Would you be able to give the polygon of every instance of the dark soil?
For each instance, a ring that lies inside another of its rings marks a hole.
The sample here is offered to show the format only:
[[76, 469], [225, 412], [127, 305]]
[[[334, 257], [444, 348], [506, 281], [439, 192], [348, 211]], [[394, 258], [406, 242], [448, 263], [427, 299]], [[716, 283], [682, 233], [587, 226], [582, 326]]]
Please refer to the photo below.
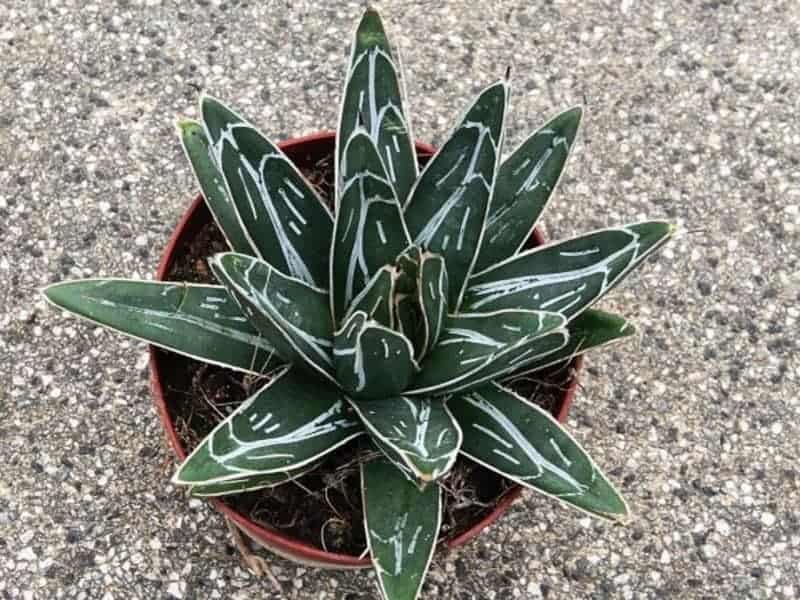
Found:
[[[366, 547], [363, 525], [358, 464], [374, 454], [360, 438], [329, 454], [318, 468], [292, 482], [273, 488], [221, 497], [225, 503], [261, 525], [325, 550], [357, 556], [363, 553]], [[264, 383], [261, 379], [159, 350], [159, 359], [163, 373], [167, 373], [165, 389], [166, 402], [179, 435], [188, 453], [224, 418]], [[457, 536], [488, 515], [513, 485], [510, 481], [461, 456], [450, 473], [441, 483], [444, 490], [444, 514], [441, 538], [446, 539]], [[229, 249], [220, 231], [208, 215], [209, 221], [200, 228], [190, 243], [179, 249], [166, 279], [202, 283], [216, 283], [206, 261], [206, 257]], [[519, 378], [512, 386], [517, 392], [550, 411], [558, 404], [571, 377], [570, 369], [563, 367], [535, 377]], [[303, 173], [315, 186], [323, 199], [328, 201], [332, 194], [333, 177], [330, 157], [316, 163], [314, 169], [303, 169]]]
[[206, 210], [210, 221], [202, 226], [189, 243], [179, 250], [175, 260], [170, 268], [168, 279], [175, 281], [182, 281], [194, 283], [218, 283], [207, 264], [207, 258], [217, 253], [226, 252], [231, 249], [221, 231], [211, 219], [211, 214]]

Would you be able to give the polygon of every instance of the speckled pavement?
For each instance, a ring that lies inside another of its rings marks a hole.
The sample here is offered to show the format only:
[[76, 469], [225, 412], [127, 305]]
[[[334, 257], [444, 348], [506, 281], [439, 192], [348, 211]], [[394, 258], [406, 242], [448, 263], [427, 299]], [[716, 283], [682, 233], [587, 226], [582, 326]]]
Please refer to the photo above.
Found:
[[[675, 2], [533, 0], [529, 2], [437, 2], [379, 3], [404, 51], [413, 124], [419, 138], [438, 143], [473, 92], [514, 65], [509, 142], [512, 147], [555, 110], [583, 102], [589, 113], [558, 198], [546, 215], [546, 232], [551, 238], [649, 217], [669, 217], [683, 230], [668, 248], [603, 304], [638, 321], [642, 339], [589, 359], [569, 426], [624, 490], [637, 516], [627, 528], [601, 524], [530, 493], [478, 541], [435, 562], [423, 595], [424, 599], [591, 598], [795, 598], [800, 592], [796, 565], [800, 557], [798, 317], [800, 310], [800, 7], [796, 1], [702, 0]], [[194, 116], [201, 88], [231, 102], [277, 139], [334, 126], [349, 33], [363, 6], [362, 2], [252, 1], [2, 0], [0, 4], [0, 513], [0, 598], [376, 599], [373, 575], [308, 570], [275, 558], [272, 568], [286, 590], [282, 596], [242, 568], [219, 516], [167, 483], [172, 460], [149, 399], [145, 347], [67, 318], [43, 305], [36, 288], [70, 276], [151, 276], [168, 235], [196, 189], [172, 128], [175, 116]]]

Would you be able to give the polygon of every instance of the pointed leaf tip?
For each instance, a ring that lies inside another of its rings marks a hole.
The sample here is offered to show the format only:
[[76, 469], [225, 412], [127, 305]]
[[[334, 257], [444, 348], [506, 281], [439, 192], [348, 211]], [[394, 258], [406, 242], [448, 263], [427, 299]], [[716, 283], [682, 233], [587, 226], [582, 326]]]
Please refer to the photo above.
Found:
[[581, 108], [566, 110], [550, 119], [517, 147], [499, 168], [493, 196], [486, 222], [486, 229], [474, 271], [479, 273], [519, 252], [529, 238], [558, 185], [578, 133], [581, 119]]
[[202, 127], [197, 121], [187, 118], [181, 117], [176, 120], [175, 124], [177, 129], [182, 132], [186, 132], [194, 127]]
[[562, 115], [571, 117], [573, 120], [576, 119], [580, 120], [583, 116], [584, 109], [582, 105], [575, 105], [562, 113]]
[[564, 428], [547, 412], [511, 391], [496, 384], [491, 384], [448, 400], [448, 406], [465, 431], [462, 452], [472, 459], [516, 482], [552, 497], [590, 514], [612, 520], [624, 520], [628, 514], [628, 508], [623, 498], [585, 451]]
[[637, 330], [635, 326], [624, 318], [620, 316], [593, 309], [588, 309], [569, 322], [567, 328], [569, 335], [568, 343], [564, 347], [553, 353], [532, 362], [508, 376], [507, 381], [511, 381], [518, 377], [555, 365], [561, 364], [565, 365], [576, 356], [591, 350], [603, 347], [622, 340], [635, 334]]
[[350, 400], [351, 404], [367, 429], [375, 443], [393, 463], [411, 478], [421, 490], [425, 485], [446, 475], [454, 464], [463, 438], [462, 431], [441, 399], [400, 396], [375, 400]]
[[617, 285], [637, 266], [668, 239], [671, 225], [662, 221], [649, 221], [596, 231], [529, 250], [498, 263], [472, 277], [463, 302], [463, 310], [485, 312], [506, 308], [545, 309], [561, 313], [570, 319], [589, 307]]
[[404, 209], [408, 228], [415, 244], [443, 256], [446, 263], [449, 279], [448, 308], [454, 311], [459, 310], [467, 281], [473, 270], [484, 234], [488, 209], [495, 184], [495, 177], [502, 144], [508, 94], [508, 83], [500, 80], [483, 89], [463, 113], [448, 139], [431, 159], [414, 185]]
[[344, 147], [356, 126], [364, 124], [385, 163], [391, 185], [394, 189], [400, 204], [404, 203], [410, 189], [417, 175], [417, 163], [409, 121], [404, 112], [405, 96], [402, 74], [397, 52], [390, 44], [387, 33], [377, 11], [368, 8], [362, 16], [354, 36], [337, 127], [335, 159], [337, 190], [337, 206], [341, 193], [342, 177], [341, 172]]
[[364, 45], [369, 45], [376, 44], [383, 47], [388, 47], [388, 41], [382, 19], [378, 11], [375, 7], [370, 6], [366, 8], [362, 16], [357, 29], [358, 43]]
[[378, 9], [373, 5], [369, 4], [365, 9], [362, 15], [362, 21], [367, 18], [373, 19], [376, 18], [380, 19], [380, 15]]
[[406, 478], [392, 463], [385, 459], [377, 459], [361, 465], [362, 486], [365, 526], [371, 558], [375, 567], [383, 600], [414, 600], [418, 598], [434, 552], [442, 520], [442, 501], [441, 486], [428, 484], [422, 491]]

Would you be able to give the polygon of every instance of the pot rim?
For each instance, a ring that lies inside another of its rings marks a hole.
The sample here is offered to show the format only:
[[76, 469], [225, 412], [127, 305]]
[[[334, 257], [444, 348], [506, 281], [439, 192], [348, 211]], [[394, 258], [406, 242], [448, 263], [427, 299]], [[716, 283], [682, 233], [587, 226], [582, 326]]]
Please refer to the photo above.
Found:
[[[233, 521], [238, 526], [251, 536], [284, 556], [319, 566], [342, 568], [361, 568], [371, 566], [369, 556], [359, 557], [322, 550], [256, 523], [216, 498], [207, 498], [216, 510]], [[156, 348], [151, 345], [149, 351], [150, 385], [154, 403], [170, 446], [181, 461], [186, 458], [187, 453], [178, 435], [168, 410], [162, 384], [163, 376], [157, 358]], [[456, 549], [476, 537], [487, 527], [499, 519], [522, 493], [522, 486], [515, 484], [504, 493], [491, 512], [462, 533], [442, 542], [448, 550]], [[156, 274], [156, 280], [165, 280], [178, 246], [191, 220], [204, 203], [203, 194], [198, 194], [178, 221], [164, 249]], [[578, 374], [582, 366], [583, 357], [579, 355], [573, 361], [574, 376], [562, 396], [560, 406], [555, 416], [559, 422], [565, 422], [578, 386]], [[335, 140], [335, 131], [321, 131], [309, 135], [287, 139], [277, 144], [282, 151], [290, 152], [306, 145]], [[416, 142], [417, 154], [435, 154], [435, 148], [428, 143]], [[537, 245], [544, 244], [544, 237], [537, 227], [531, 236]]]

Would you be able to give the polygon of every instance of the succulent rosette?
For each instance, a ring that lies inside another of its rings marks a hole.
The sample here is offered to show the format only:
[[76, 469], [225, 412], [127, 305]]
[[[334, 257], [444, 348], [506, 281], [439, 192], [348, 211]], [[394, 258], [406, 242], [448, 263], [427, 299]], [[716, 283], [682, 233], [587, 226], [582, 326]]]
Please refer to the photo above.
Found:
[[280, 149], [249, 122], [211, 96], [201, 98], [202, 122], [180, 121], [181, 140], [207, 204], [232, 250], [208, 258], [218, 285], [112, 279], [71, 281], [52, 285], [44, 291], [50, 302], [82, 317], [176, 353], [263, 377], [263, 384], [199, 444], [179, 468], [173, 480], [199, 496], [216, 496], [280, 485], [316, 467], [328, 453], [359, 436], [379, 450], [378, 458], [361, 464], [366, 537], [386, 600], [416, 599], [433, 553], [441, 522], [442, 486], [460, 453], [511, 480], [596, 516], [623, 520], [627, 504], [579, 444], [547, 412], [511, 390], [508, 379], [566, 362], [576, 355], [634, 334], [626, 319], [591, 307], [668, 238], [674, 229], [663, 221], [648, 221], [598, 231], [531, 249], [524, 248], [557, 184], [578, 132], [582, 111], [575, 107], [552, 118], [501, 161], [510, 83], [503, 78], [482, 90], [458, 119], [448, 138], [420, 171], [415, 151], [397, 55], [376, 12], [368, 9], [358, 25], [347, 71], [336, 140], [335, 191], [332, 210]]

